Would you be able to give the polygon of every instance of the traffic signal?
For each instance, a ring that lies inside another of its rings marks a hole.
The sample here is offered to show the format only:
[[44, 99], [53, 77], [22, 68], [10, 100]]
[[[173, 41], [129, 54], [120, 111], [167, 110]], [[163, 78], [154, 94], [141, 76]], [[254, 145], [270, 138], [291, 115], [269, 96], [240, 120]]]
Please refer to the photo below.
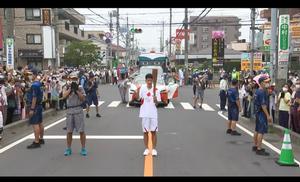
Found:
[[130, 31], [133, 33], [142, 33], [142, 29], [140, 28], [132, 28]]

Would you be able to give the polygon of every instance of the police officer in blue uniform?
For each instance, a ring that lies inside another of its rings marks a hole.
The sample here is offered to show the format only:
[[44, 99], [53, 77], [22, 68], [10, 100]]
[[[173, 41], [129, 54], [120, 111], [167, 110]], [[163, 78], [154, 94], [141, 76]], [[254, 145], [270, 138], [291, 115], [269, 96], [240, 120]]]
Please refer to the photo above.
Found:
[[236, 131], [236, 124], [238, 121], [239, 116], [239, 112], [241, 112], [241, 108], [240, 103], [238, 89], [238, 81], [235, 79], [233, 79], [231, 83], [231, 88], [228, 89], [228, 128], [226, 133], [229, 134], [237, 136], [238, 136], [242, 135], [240, 133]]
[[36, 69], [32, 69], [32, 78], [33, 82], [29, 91], [28, 98], [30, 108], [29, 117], [29, 122], [33, 127], [35, 139], [32, 144], [27, 146], [28, 150], [29, 149], [39, 148], [41, 144], [44, 144], [44, 138], [43, 140], [44, 131], [44, 127], [42, 123], [43, 119], [42, 113], [43, 111], [42, 103], [43, 97], [42, 85], [40, 81], [37, 78], [38, 72]]
[[253, 136], [254, 141], [254, 145], [251, 149], [258, 155], [268, 156], [270, 154], [264, 150], [261, 146], [262, 144], [263, 136], [268, 130], [268, 122], [271, 123], [272, 119], [268, 111], [268, 106], [269, 102], [266, 89], [270, 86], [270, 79], [267, 77], [263, 77], [259, 78], [259, 89], [256, 90], [254, 97], [254, 106], [256, 119], [256, 123], [254, 137]]

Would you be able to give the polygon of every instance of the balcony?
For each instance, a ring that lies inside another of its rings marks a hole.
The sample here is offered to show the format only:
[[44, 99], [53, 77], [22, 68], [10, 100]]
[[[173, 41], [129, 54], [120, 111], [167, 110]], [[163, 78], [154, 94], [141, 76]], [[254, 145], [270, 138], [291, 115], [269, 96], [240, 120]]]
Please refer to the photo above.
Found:
[[70, 20], [71, 24], [76, 24], [81, 25], [85, 24], [85, 17], [72, 8], [58, 8], [59, 20]]
[[[79, 29], [77, 25], [73, 26], [75, 25], [70, 24], [70, 22], [65, 20], [60, 20], [59, 23], [59, 27], [58, 25], [60, 39], [73, 40], [85, 40], [85, 36], [83, 36], [82, 37], [82, 30]], [[83, 34], [84, 35], [84, 32]]]

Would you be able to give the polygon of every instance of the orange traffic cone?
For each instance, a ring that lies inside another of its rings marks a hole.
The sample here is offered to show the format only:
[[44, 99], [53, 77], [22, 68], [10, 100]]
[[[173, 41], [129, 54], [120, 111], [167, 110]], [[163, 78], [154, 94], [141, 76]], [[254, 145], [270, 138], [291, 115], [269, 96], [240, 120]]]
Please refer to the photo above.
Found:
[[295, 162], [293, 153], [292, 148], [291, 141], [288, 128], [287, 130], [286, 128], [285, 132], [283, 142], [279, 159], [275, 162], [278, 164], [282, 166], [291, 166], [298, 167], [299, 165]]

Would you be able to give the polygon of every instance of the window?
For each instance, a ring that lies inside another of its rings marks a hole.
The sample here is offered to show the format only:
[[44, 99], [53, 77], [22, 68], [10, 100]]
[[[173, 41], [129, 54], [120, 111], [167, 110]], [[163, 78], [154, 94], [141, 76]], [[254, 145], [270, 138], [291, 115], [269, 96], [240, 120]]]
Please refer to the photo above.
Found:
[[69, 23], [67, 22], [65, 22], [65, 29], [69, 31]]
[[84, 31], [81, 31], [81, 36], [84, 37]]
[[77, 34], [78, 34], [78, 27], [74, 27], [74, 33]]
[[41, 44], [42, 43], [41, 38], [41, 34], [26, 34], [26, 43], [29, 44]]
[[203, 27], [203, 33], [207, 33], [209, 29], [208, 27]]
[[41, 12], [39, 8], [25, 8], [25, 14], [26, 20], [33, 21], [40, 21], [41, 19]]
[[203, 48], [208, 48], [208, 45], [207, 44], [203, 44], [202, 47]]
[[203, 35], [202, 37], [202, 41], [207, 42], [208, 40], [208, 35]]

